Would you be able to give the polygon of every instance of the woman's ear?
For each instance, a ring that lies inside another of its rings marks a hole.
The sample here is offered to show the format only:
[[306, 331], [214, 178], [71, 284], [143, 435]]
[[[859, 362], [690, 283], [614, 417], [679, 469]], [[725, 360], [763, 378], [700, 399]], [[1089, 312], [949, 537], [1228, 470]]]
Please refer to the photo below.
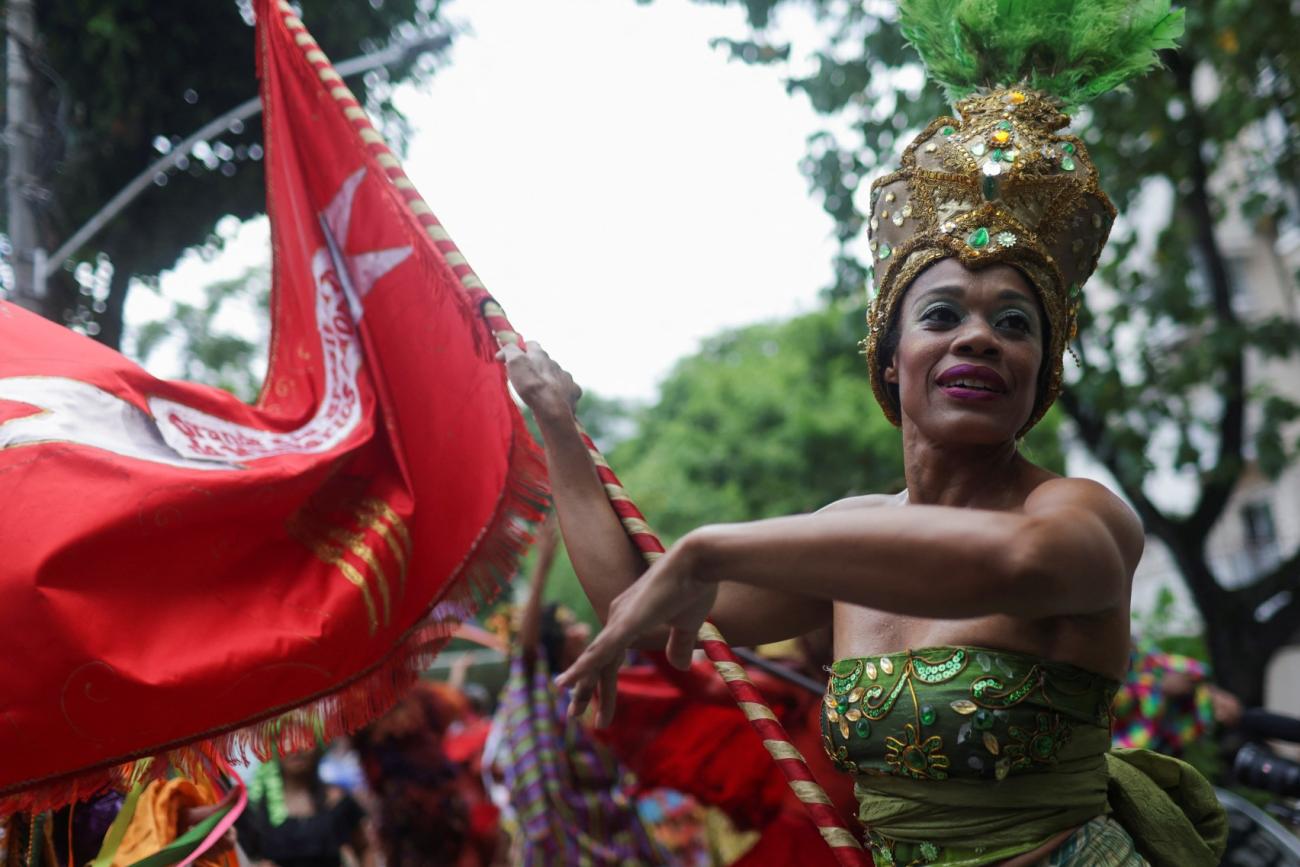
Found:
[[883, 369], [882, 374], [883, 378], [886, 383], [897, 385], [899, 381], [896, 366], [896, 360], [897, 354], [891, 357], [890, 363]]

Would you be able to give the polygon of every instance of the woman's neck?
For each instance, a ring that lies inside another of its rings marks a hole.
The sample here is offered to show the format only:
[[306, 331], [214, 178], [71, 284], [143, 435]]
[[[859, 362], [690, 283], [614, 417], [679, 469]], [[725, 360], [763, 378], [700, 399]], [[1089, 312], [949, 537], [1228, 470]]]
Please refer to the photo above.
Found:
[[915, 429], [904, 431], [904, 464], [907, 487], [907, 501], [912, 504], [999, 509], [1013, 507], [1022, 499], [1019, 495], [1025, 469], [1030, 466], [1019, 454], [1014, 441], [990, 445], [955, 445], [927, 440]]

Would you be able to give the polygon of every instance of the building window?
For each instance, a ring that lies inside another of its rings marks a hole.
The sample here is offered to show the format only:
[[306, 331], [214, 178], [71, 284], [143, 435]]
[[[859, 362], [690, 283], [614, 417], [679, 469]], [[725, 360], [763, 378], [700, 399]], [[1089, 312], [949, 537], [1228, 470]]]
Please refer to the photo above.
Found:
[[1240, 512], [1244, 533], [1244, 543], [1238, 561], [1239, 581], [1244, 584], [1253, 582], [1279, 565], [1280, 559], [1275, 521], [1270, 504], [1266, 501], [1255, 501], [1242, 506]]
[[1268, 502], [1258, 501], [1242, 506], [1241, 514], [1244, 525], [1246, 544], [1248, 548], [1258, 549], [1275, 546], [1277, 541], [1275, 525], [1271, 507]]

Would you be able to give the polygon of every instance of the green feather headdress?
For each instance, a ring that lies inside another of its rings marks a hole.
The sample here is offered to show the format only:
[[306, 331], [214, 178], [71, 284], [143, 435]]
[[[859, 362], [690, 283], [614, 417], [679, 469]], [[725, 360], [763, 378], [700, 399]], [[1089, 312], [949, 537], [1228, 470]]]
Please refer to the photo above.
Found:
[[1024, 86], [1059, 100], [1066, 109], [1077, 107], [1160, 64], [1157, 51], [1174, 48], [1184, 29], [1184, 11], [1172, 9], [1168, 0], [899, 0], [901, 32], [916, 49], [932, 78], [944, 86], [951, 101], [1002, 87]]

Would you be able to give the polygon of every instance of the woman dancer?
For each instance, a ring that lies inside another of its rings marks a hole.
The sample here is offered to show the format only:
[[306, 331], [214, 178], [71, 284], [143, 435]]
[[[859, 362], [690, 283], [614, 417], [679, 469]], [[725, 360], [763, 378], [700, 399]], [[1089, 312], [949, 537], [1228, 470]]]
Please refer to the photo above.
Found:
[[539, 347], [503, 349], [511, 380], [542, 428], [563, 533], [579, 577], [607, 626], [560, 681], [573, 689], [575, 709], [598, 697], [601, 724], [612, 722], [617, 668], [629, 645], [663, 647], [676, 665], [688, 664], [697, 630], [707, 617], [738, 645], [775, 641], [833, 623], [835, 652], [823, 718], [824, 747], [841, 768], [855, 776], [861, 818], [877, 864], [1104, 864], [1215, 865], [1226, 826], [1208, 784], [1185, 764], [1140, 751], [1109, 753], [1109, 705], [1128, 661], [1130, 584], [1143, 547], [1143, 528], [1128, 506], [1095, 482], [1058, 476], [1026, 460], [1016, 446], [1061, 390], [1062, 356], [1075, 331], [1080, 287], [1094, 270], [1115, 214], [1080, 138], [1059, 133], [1069, 122], [1063, 110], [1147, 67], [1181, 30], [1181, 17], [1163, 4], [1072, 3], [1070, 14], [1000, 21], [1016, 4], [984, 4], [983, 20], [959, 3], [900, 3], [904, 32], [956, 97], [958, 116], [934, 120], [906, 149], [900, 169], [872, 184], [870, 239], [878, 279], [865, 346], [872, 388], [886, 415], [902, 429], [907, 487], [900, 495], [846, 498], [814, 514], [702, 528], [685, 536], [647, 571], [626, 540], [573, 424], [577, 386]]

